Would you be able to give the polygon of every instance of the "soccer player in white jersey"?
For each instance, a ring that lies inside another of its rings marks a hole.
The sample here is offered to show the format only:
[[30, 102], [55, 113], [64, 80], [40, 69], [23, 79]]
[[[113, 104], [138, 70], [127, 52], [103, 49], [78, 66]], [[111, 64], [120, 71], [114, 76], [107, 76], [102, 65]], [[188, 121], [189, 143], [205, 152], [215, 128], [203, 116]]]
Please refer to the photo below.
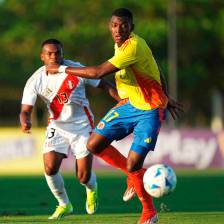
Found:
[[46, 104], [50, 115], [46, 135], [43, 153], [43, 157], [46, 181], [51, 191], [59, 204], [56, 208], [55, 212], [48, 219], [59, 219], [68, 214], [73, 213], [73, 207], [69, 199], [65, 189], [63, 179], [59, 172], [59, 169], [63, 159], [67, 157], [69, 149], [71, 150], [76, 159], [76, 175], [81, 184], [85, 185], [87, 194], [86, 205], [86, 210], [88, 214], [94, 214], [98, 206], [97, 193], [97, 182], [95, 173], [92, 170], [92, 156], [86, 148], [86, 144], [93, 127], [93, 115], [89, 107], [89, 103], [85, 93], [85, 84], [95, 87], [99, 87], [105, 89], [114, 99], [119, 100], [116, 89], [108, 82], [104, 80], [97, 80], [81, 78], [77, 76], [69, 75], [65, 73], [59, 73], [55, 75], [47, 75], [45, 65], [57, 64], [75, 67], [83, 66], [78, 62], [63, 59], [63, 46], [61, 42], [55, 39], [48, 39], [42, 43], [42, 49], [40, 57], [43, 62], [44, 66], [40, 67], [28, 80], [24, 89], [20, 116], [20, 120], [22, 131], [26, 133], [30, 133], [31, 127], [31, 114], [38, 95]]

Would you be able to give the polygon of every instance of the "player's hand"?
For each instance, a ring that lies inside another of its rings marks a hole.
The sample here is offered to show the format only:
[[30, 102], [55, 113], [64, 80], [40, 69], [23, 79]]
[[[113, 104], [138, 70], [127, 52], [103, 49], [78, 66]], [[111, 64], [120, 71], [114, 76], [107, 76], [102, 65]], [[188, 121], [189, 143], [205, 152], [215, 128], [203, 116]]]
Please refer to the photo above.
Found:
[[44, 66], [46, 67], [46, 70], [47, 74], [55, 74], [59, 72], [59, 69], [60, 65], [56, 64], [52, 64]]
[[168, 103], [167, 108], [173, 119], [175, 120], [180, 117], [180, 115], [184, 113], [183, 104], [178, 102], [171, 97], [168, 97]]
[[31, 129], [32, 125], [31, 122], [27, 121], [22, 123], [21, 124], [21, 128], [24, 133], [30, 134], [31, 133]]

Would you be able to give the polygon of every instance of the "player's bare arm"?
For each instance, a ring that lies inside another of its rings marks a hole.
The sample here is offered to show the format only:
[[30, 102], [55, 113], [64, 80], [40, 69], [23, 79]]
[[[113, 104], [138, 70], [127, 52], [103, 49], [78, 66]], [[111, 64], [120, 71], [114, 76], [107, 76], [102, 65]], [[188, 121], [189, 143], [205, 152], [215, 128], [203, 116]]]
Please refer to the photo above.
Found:
[[104, 76], [117, 71], [120, 70], [117, 68], [108, 61], [96, 66], [78, 67], [71, 67], [61, 66], [54, 64], [50, 64], [46, 66], [46, 70], [49, 74], [53, 74], [59, 72], [65, 72], [68, 74], [72, 75], [76, 75], [80, 77], [92, 79], [98, 79], [103, 77]]
[[113, 98], [117, 101], [119, 101], [122, 99], [119, 96], [116, 88], [114, 84], [113, 86], [113, 83], [107, 80], [103, 79], [101, 79], [101, 81], [98, 86], [98, 88], [102, 88], [103, 89]]
[[162, 86], [164, 92], [168, 98], [168, 101], [167, 108], [173, 119], [176, 120], [184, 111], [183, 106], [184, 105], [174, 99], [173, 97], [168, 94], [168, 90], [166, 81], [161, 69], [159, 65], [158, 66], [160, 74], [160, 78]]
[[20, 116], [20, 120], [21, 128], [24, 133], [30, 133], [31, 127], [32, 127], [31, 120], [31, 115], [33, 108], [33, 106], [29, 105], [27, 105], [23, 104], [21, 108]]

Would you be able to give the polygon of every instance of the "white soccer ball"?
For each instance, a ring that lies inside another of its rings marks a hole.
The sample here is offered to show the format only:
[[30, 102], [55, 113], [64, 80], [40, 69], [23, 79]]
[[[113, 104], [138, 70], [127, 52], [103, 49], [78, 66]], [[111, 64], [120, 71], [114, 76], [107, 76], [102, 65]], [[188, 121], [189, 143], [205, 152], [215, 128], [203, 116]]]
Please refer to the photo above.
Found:
[[151, 195], [152, 197], [159, 198], [161, 197], [169, 194], [175, 190], [177, 181], [176, 175], [174, 171], [170, 166], [163, 164], [157, 164], [152, 166], [147, 169], [144, 175], [143, 180], [144, 187], [147, 193]]

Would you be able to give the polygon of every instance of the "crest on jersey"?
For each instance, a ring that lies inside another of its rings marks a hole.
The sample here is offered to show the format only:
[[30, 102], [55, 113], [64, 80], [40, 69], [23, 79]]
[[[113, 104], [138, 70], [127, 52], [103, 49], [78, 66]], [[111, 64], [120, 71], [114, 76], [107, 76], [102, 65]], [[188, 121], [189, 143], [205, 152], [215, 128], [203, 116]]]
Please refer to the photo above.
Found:
[[70, 80], [68, 80], [67, 85], [67, 86], [69, 89], [73, 89], [74, 85], [72, 81]]
[[47, 88], [44, 93], [43, 95], [46, 97], [48, 97], [53, 91], [49, 88]]
[[105, 123], [102, 121], [98, 123], [100, 124], [97, 125], [97, 129], [101, 130], [105, 127]]

